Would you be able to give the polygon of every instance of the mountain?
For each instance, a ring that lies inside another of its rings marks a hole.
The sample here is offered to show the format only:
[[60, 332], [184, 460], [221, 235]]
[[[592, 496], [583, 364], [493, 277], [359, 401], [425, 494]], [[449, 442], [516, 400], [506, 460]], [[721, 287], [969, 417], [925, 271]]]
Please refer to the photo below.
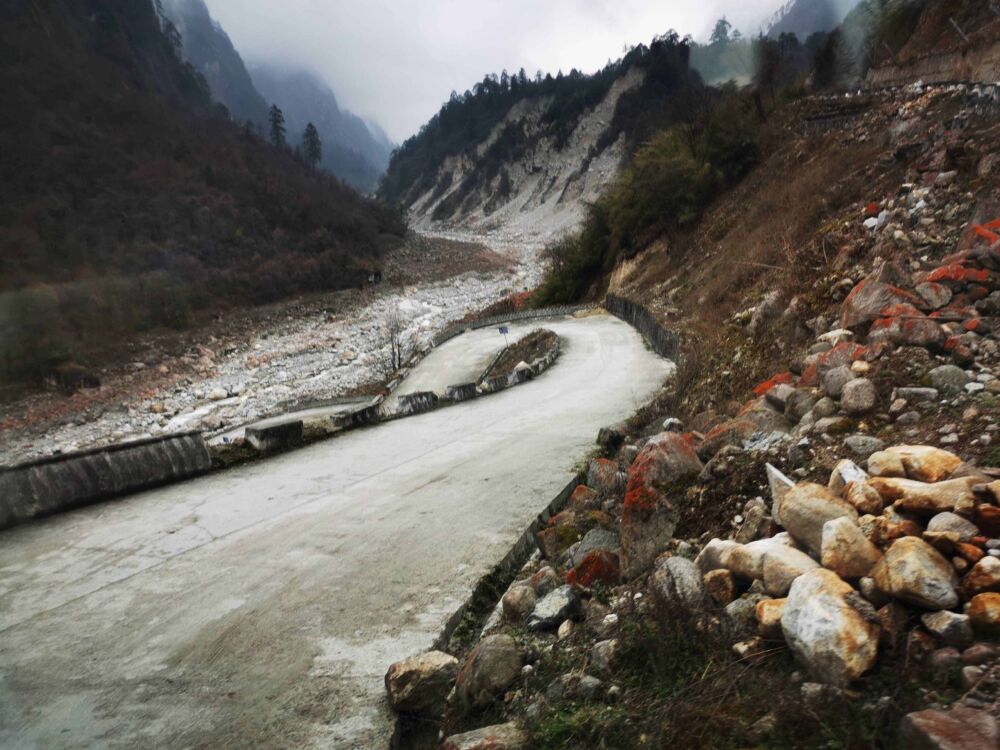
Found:
[[223, 28], [213, 20], [203, 0], [165, 0], [163, 8], [181, 36], [183, 55], [205, 78], [215, 99], [226, 106], [235, 119], [242, 122], [250, 121], [261, 125], [267, 121], [269, 105], [255, 88], [242, 59]]
[[185, 327], [200, 314], [227, 307], [267, 302], [300, 293], [358, 285], [405, 229], [398, 215], [229, 120], [212, 102], [204, 79], [179, 57], [175, 33], [146, 0], [19, 0], [0, 4], [0, 89], [5, 93], [0, 128], [0, 381], [43, 375], [58, 360], [96, 358], [109, 348], [122, 347], [132, 333], [162, 326]]
[[255, 85], [268, 101], [275, 103], [284, 113], [290, 141], [297, 144], [307, 124], [311, 121], [316, 127], [323, 143], [323, 166], [364, 191], [373, 191], [387, 166], [393, 146], [380, 128], [375, 134], [362, 119], [341, 108], [332, 89], [319, 78], [309, 72], [258, 62], [253, 64], [250, 71]]
[[273, 102], [283, 110], [291, 144], [298, 145], [307, 123], [313, 122], [320, 134], [324, 152], [322, 167], [364, 192], [373, 191], [385, 169], [394, 146], [379, 127], [368, 124], [339, 106], [334, 92], [316, 76], [303, 71], [283, 68], [263, 61], [255, 65], [251, 74], [222, 26], [212, 18], [204, 0], [161, 0], [163, 9], [180, 34], [183, 56], [208, 82], [213, 98], [227, 107], [236, 121], [251, 122], [262, 132], [267, 132], [269, 107]]
[[785, 33], [796, 34], [802, 41], [817, 32], [829, 32], [838, 27], [853, 8], [858, 5], [859, 0], [790, 0], [775, 13], [767, 27], [767, 35], [776, 38]]

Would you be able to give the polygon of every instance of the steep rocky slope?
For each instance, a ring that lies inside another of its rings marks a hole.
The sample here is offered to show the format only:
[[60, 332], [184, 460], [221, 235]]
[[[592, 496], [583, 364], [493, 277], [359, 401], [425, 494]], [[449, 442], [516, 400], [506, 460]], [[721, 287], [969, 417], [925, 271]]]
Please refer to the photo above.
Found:
[[[578, 224], [588, 203], [596, 199], [614, 176], [627, 155], [624, 134], [608, 144], [601, 144], [601, 138], [609, 129], [619, 97], [638, 86], [644, 76], [640, 70], [634, 69], [614, 82], [607, 94], [597, 105], [582, 114], [565, 143], [559, 144], [559, 135], [550, 133], [543, 120], [552, 100], [547, 97], [528, 98], [516, 104], [472, 153], [448, 157], [439, 169], [435, 186], [416, 197], [410, 208], [416, 227], [430, 228], [440, 223], [480, 231], [503, 230], [512, 234], [545, 239], [565, 232]], [[496, 174], [489, 179], [480, 179], [484, 159], [492, 150], [498, 151], [510, 133], [515, 133], [520, 146], [512, 149]]]

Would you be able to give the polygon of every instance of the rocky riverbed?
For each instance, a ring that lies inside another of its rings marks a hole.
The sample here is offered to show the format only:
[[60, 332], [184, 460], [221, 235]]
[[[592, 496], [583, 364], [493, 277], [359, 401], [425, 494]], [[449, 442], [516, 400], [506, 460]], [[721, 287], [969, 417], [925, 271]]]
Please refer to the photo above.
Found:
[[360, 292], [336, 293], [308, 303], [286, 303], [257, 324], [235, 333], [228, 332], [225, 323], [187, 337], [183, 346], [161, 352], [153, 342], [141, 347], [135, 360], [101, 371], [102, 388], [69, 396], [55, 391], [32, 393], [6, 405], [0, 421], [1, 462], [8, 465], [32, 458], [126, 440], [189, 430], [221, 431], [283, 412], [353, 394], [376, 391], [386, 379], [387, 323], [397, 317], [401, 324], [401, 338], [407, 350], [421, 345], [448, 325], [515, 292], [536, 287], [541, 274], [538, 247], [500, 235], [481, 237], [451, 234], [419, 237], [387, 260], [384, 285]]

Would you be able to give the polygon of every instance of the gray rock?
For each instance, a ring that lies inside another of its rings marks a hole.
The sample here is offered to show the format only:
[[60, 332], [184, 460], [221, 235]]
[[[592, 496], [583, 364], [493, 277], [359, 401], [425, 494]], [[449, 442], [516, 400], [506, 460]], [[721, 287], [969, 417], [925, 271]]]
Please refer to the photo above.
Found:
[[662, 424], [662, 431], [667, 432], [683, 432], [683, 424], [681, 420], [675, 417], [667, 417]]
[[836, 403], [830, 397], [824, 397], [815, 403], [811, 411], [817, 421], [824, 418], [830, 417], [836, 414], [837, 410]]
[[597, 672], [605, 676], [609, 676], [615, 671], [619, 645], [618, 639], [610, 639], [597, 642], [591, 650], [591, 663]]
[[463, 733], [447, 737], [441, 746], [441, 750], [482, 750], [486, 748], [493, 750], [529, 750], [529, 738], [526, 732], [520, 728], [513, 722], [510, 722], [505, 724], [489, 726]]
[[859, 415], [867, 413], [874, 409], [877, 402], [877, 394], [874, 384], [866, 378], [856, 378], [843, 386], [841, 397], [841, 405], [845, 412], [851, 415]]
[[724, 615], [732, 630], [731, 636], [736, 639], [753, 637], [757, 635], [758, 626], [756, 608], [757, 603], [771, 598], [763, 594], [748, 594], [733, 601], [724, 608]]
[[781, 507], [780, 522], [794, 539], [802, 543], [816, 556], [821, 554], [823, 529], [825, 522], [844, 516], [857, 523], [858, 515], [854, 507], [847, 502], [829, 492], [826, 488], [816, 484], [804, 483], [796, 486], [786, 494]]
[[937, 367], [930, 371], [929, 376], [930, 380], [934, 387], [946, 395], [956, 395], [962, 392], [965, 386], [969, 381], [968, 375], [959, 367], [955, 365], [945, 364]]
[[927, 526], [927, 531], [934, 532], [954, 532], [959, 534], [959, 540], [963, 542], [968, 542], [975, 536], [979, 535], [979, 529], [975, 524], [956, 514], [951, 512], [944, 512], [938, 514], [931, 519]]
[[682, 607], [692, 612], [700, 612], [707, 608], [708, 598], [699, 569], [693, 562], [684, 558], [675, 556], [661, 559], [650, 578], [650, 588], [660, 601], [670, 607]]
[[766, 402], [777, 410], [781, 412], [785, 411], [788, 398], [795, 392], [795, 388], [787, 384], [778, 384], [767, 392], [765, 395]]
[[834, 398], [840, 398], [845, 385], [856, 377], [849, 366], [842, 365], [831, 369], [824, 374], [822, 378], [822, 390], [828, 396]]
[[885, 445], [884, 441], [873, 436], [863, 435], [854, 435], [847, 437], [844, 442], [845, 447], [853, 453], [863, 459], [867, 459], [871, 455], [884, 449]]
[[814, 431], [823, 434], [833, 435], [846, 433], [854, 427], [854, 422], [850, 418], [841, 416], [823, 417], [817, 421], [814, 427]]
[[928, 631], [937, 637], [946, 645], [958, 647], [964, 647], [970, 645], [973, 640], [973, 632], [970, 618], [966, 615], [945, 610], [927, 613], [921, 615], [921, 622]]
[[896, 389], [896, 397], [911, 403], [924, 403], [935, 402], [940, 398], [940, 393], [937, 388], [921, 387], [900, 387]]
[[817, 402], [816, 398], [808, 392], [800, 389], [797, 389], [787, 396], [785, 403], [784, 412], [786, 419], [793, 423], [799, 423], [806, 414], [813, 410]]
[[469, 654], [456, 682], [456, 695], [463, 705], [470, 708], [485, 707], [501, 696], [520, 674], [523, 662], [522, 653], [514, 639], [507, 635], [491, 635], [482, 640]]
[[572, 586], [564, 585], [554, 590], [539, 600], [528, 619], [528, 627], [533, 630], [555, 630], [566, 619], [578, 620], [582, 619], [583, 613], [581, 602]]
[[914, 425], [920, 422], [922, 417], [919, 411], [909, 411], [900, 415], [896, 420], [896, 424], [903, 426], [907, 426]]

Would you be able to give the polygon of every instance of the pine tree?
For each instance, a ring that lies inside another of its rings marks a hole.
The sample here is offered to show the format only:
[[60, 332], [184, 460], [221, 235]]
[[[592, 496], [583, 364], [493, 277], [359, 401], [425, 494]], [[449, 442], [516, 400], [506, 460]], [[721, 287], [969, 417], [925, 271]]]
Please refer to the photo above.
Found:
[[275, 105], [272, 105], [269, 114], [269, 119], [271, 131], [270, 136], [272, 144], [280, 149], [286, 147], [286, 132], [284, 116], [282, 110]]
[[307, 161], [315, 168], [322, 160], [322, 143], [318, 132], [314, 125], [310, 122], [306, 126], [302, 139], [304, 155]]

